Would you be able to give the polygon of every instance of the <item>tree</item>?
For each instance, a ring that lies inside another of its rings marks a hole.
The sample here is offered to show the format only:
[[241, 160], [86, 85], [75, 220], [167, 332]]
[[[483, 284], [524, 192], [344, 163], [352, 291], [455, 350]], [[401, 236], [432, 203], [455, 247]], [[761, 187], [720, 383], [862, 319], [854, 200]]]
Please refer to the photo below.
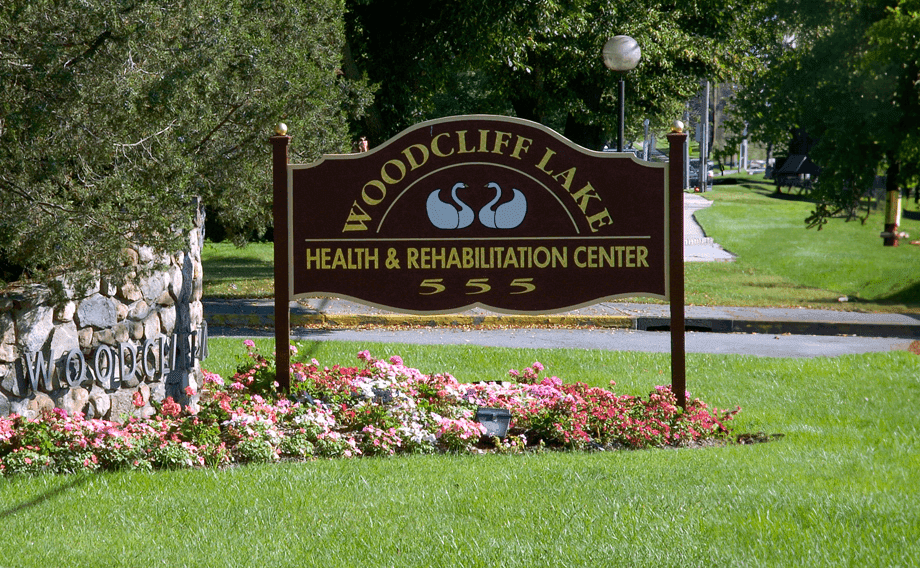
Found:
[[193, 201], [200, 197], [210, 215], [216, 215], [239, 238], [264, 229], [270, 221], [270, 147], [265, 143], [275, 122], [286, 120], [294, 137], [294, 151], [309, 161], [324, 152], [348, 149], [348, 120], [369, 102], [368, 90], [362, 81], [345, 80], [340, 72], [344, 6], [339, 0], [200, 0], [196, 1], [12, 0], [0, 8], [0, 150], [0, 279], [41, 278], [77, 268], [117, 271], [122, 263], [119, 252], [129, 243], [148, 245], [162, 251], [175, 250], [177, 230], [190, 225]]
[[832, 216], [851, 211], [878, 173], [886, 173], [889, 192], [898, 190], [917, 180], [920, 157], [920, 0], [859, 0], [845, 3], [829, 0], [804, 5], [790, 0], [778, 0], [771, 3], [775, 18], [785, 22], [785, 41], [774, 53], [763, 73], [748, 83], [743, 99], [744, 115], [752, 118], [752, 130], [763, 135], [768, 132], [774, 141], [781, 130], [802, 129], [817, 141], [810, 156], [822, 168], [814, 193], [818, 201], [808, 223], [819, 228]]
[[362, 72], [380, 86], [376, 102], [377, 122], [366, 126], [376, 144], [418, 120], [453, 114], [483, 112], [509, 114], [543, 123], [587, 147], [598, 148], [615, 132], [616, 110], [615, 85], [618, 78], [604, 67], [600, 55], [602, 45], [613, 35], [623, 34], [635, 37], [644, 52], [641, 63], [628, 77], [628, 135], [639, 136], [643, 118], [649, 117], [660, 130], [682, 114], [686, 100], [696, 93], [699, 78], [729, 79], [748, 65], [749, 11], [733, 0], [647, 0], [626, 2], [621, 0], [447, 0], [437, 3], [415, 0], [401, 3], [398, 11], [386, 0], [351, 0], [347, 29], [357, 72]]

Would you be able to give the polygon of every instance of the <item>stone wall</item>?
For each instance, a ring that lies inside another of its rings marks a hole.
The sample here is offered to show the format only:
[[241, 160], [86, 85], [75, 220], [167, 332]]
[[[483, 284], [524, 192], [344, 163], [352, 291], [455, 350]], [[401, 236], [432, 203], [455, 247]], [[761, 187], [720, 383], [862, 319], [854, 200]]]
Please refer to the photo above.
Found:
[[[184, 405], [195, 405], [200, 375], [199, 360], [206, 355], [207, 337], [202, 308], [202, 262], [203, 214], [199, 213], [196, 226], [188, 235], [186, 251], [157, 257], [147, 246], [127, 251], [142, 275], [116, 284], [103, 276], [80, 297], [61, 279], [50, 288], [37, 285], [18, 287], [0, 297], [0, 415], [18, 414], [32, 418], [56, 406], [70, 413], [82, 412], [89, 417], [121, 421], [131, 416], [148, 416], [154, 413], [150, 401], [162, 401], [168, 396]], [[167, 267], [158, 271], [144, 271], [156, 266]]]

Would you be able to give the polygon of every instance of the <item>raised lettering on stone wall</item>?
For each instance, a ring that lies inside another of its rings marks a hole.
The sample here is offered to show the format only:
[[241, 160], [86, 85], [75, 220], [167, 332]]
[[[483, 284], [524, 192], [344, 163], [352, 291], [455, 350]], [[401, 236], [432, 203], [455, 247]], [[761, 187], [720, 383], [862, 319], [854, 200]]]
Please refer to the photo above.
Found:
[[65, 353], [24, 352], [17, 365], [18, 396], [24, 396], [31, 392], [51, 392], [64, 387], [75, 388], [90, 380], [105, 389], [119, 388], [120, 384], [135, 376], [150, 383], [162, 380], [171, 372], [193, 368], [195, 359], [201, 360], [207, 357], [207, 326], [202, 326], [199, 330], [189, 333], [182, 333], [148, 339], [141, 343], [119, 343], [113, 347], [102, 344], [87, 356], [77, 347]]

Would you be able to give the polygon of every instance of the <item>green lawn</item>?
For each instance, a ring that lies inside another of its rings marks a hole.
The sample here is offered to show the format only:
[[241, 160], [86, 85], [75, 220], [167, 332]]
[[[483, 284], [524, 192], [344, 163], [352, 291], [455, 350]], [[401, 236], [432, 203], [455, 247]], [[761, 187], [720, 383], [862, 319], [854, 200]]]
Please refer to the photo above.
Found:
[[[771, 359], [740, 356], [688, 355], [688, 389], [716, 407], [741, 406], [738, 431], [786, 434], [780, 440], [757, 445], [599, 453], [549, 453], [518, 456], [428, 456], [291, 463], [226, 469], [0, 479], [0, 518], [7, 536], [0, 547], [0, 567], [121, 566], [549, 567], [642, 566], [916, 566], [920, 561], [920, 494], [916, 487], [920, 437], [915, 411], [920, 400], [920, 358], [907, 352], [811, 359]], [[501, 378], [509, 367], [520, 367], [538, 359], [562, 379], [604, 385], [615, 378], [618, 392], [644, 393], [667, 380], [668, 355], [632, 353], [322, 343], [300, 344], [301, 356], [318, 358], [323, 364], [354, 364], [357, 349], [369, 348], [376, 357], [399, 352], [409, 364], [427, 371], [452, 371], [463, 380]], [[242, 349], [240, 340], [212, 340], [211, 370], [231, 368]]]
[[[883, 205], [864, 223], [858, 220], [833, 219], [820, 230], [806, 228], [803, 220], [813, 209], [812, 203], [797, 195], [777, 194], [773, 185], [753, 178], [739, 178], [740, 185], [716, 185], [713, 191], [704, 195], [715, 203], [695, 215], [706, 232], [725, 248], [738, 256], [737, 261], [726, 265], [702, 266], [688, 262], [687, 273], [688, 286], [702, 293], [695, 285], [696, 281], [716, 280], [726, 286], [713, 285], [712, 294], [722, 294], [716, 302], [723, 301], [735, 305], [783, 305], [784, 297], [789, 305], [877, 310], [920, 310], [920, 246], [909, 244], [920, 239], [920, 208], [911, 200], [905, 200], [900, 229], [913, 236], [901, 240], [900, 247], [883, 247], [880, 236], [884, 222]], [[837, 299], [847, 295], [848, 302], [842, 305]]]
[[237, 247], [228, 241], [216, 243], [206, 240], [202, 252], [204, 279], [204, 296], [214, 298], [273, 298], [274, 282], [274, 271], [273, 242], [253, 242], [242, 248]]
[[[898, 247], [883, 247], [879, 236], [883, 223], [883, 208], [872, 214], [866, 223], [834, 219], [820, 231], [806, 228], [804, 221], [814, 205], [799, 196], [775, 195], [773, 184], [763, 181], [762, 176], [734, 176], [720, 181], [733, 181], [737, 183], [715, 185], [714, 191], [702, 194], [715, 205], [699, 212], [697, 217], [707, 234], [739, 258], [734, 262], [686, 263], [686, 302], [693, 305], [760, 306], [794, 306], [844, 310], [920, 312], [920, 246], [908, 244], [912, 240], [920, 240], [920, 209], [910, 200], [905, 200], [901, 229], [913, 235]], [[203, 252], [205, 297], [269, 298], [273, 295], [272, 243], [254, 243], [240, 250], [229, 243], [207, 242]], [[844, 296], [849, 299], [845, 304], [837, 300]]]

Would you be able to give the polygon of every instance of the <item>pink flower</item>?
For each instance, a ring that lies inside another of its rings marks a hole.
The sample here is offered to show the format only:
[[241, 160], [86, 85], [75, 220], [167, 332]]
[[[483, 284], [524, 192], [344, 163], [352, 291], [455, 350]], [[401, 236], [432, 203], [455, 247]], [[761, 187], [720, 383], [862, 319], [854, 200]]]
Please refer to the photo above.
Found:
[[532, 366], [532, 368], [538, 372], [542, 372], [544, 370], [544, 366], [539, 362], [535, 361]]
[[195, 396], [196, 392], [195, 389], [191, 386], [186, 386], [185, 391], [186, 395], [190, 397]]
[[243, 343], [245, 347], [250, 348], [250, 349], [255, 347], [254, 341], [248, 339], [243, 341]]
[[370, 361], [372, 358], [370, 352], [367, 350], [363, 350], [357, 354], [357, 358], [360, 360], [366, 361]]
[[180, 405], [174, 401], [173, 397], [167, 397], [163, 403], [161, 409], [161, 413], [166, 416], [177, 417], [180, 415], [182, 409]]
[[140, 391], [136, 391], [132, 396], [132, 402], [135, 407], [139, 408], [144, 407], [145, 403], [143, 395]]
[[215, 373], [211, 373], [203, 370], [203, 380], [206, 384], [210, 383], [222, 386], [225, 384], [223, 378], [219, 375]]
[[395, 355], [390, 358], [390, 363], [394, 365], [403, 365], [403, 361], [401, 357], [397, 355]]

